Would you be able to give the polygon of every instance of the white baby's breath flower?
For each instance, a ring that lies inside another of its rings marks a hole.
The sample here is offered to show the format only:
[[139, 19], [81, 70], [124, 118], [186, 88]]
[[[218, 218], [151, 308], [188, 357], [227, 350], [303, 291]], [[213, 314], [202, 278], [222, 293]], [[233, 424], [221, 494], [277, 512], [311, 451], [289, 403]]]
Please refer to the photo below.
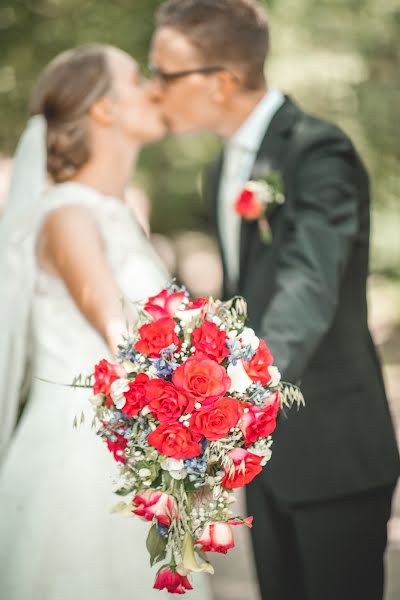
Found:
[[143, 468], [139, 470], [138, 473], [141, 478], [145, 478], [150, 476], [151, 475], [151, 471], [150, 470], [146, 468]]
[[268, 368], [269, 374], [270, 374], [272, 378], [269, 384], [271, 387], [275, 387], [280, 383], [281, 379], [281, 375], [277, 367], [275, 366], [269, 366]]
[[235, 329], [234, 329], [227, 332], [227, 337], [232, 340], [236, 338], [238, 335], [238, 331]]
[[236, 365], [230, 364], [227, 369], [227, 373], [231, 380], [231, 387], [229, 391], [232, 392], [244, 393], [247, 389], [253, 383], [245, 370], [242, 360], [237, 360]]
[[111, 397], [115, 405], [118, 409], [122, 409], [126, 404], [126, 400], [124, 395], [124, 391], [125, 392], [129, 391], [129, 380], [125, 378], [121, 378], [114, 381], [111, 385]]

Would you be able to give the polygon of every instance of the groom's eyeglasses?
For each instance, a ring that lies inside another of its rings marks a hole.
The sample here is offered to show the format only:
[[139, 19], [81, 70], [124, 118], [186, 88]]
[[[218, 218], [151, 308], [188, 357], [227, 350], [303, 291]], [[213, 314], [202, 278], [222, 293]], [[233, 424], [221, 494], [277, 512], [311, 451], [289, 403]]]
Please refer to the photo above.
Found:
[[158, 79], [163, 83], [167, 84], [176, 80], [189, 76], [193, 74], [210, 74], [223, 71], [226, 71], [226, 68], [219, 66], [211, 66], [199, 67], [191, 69], [170, 72], [164, 71], [155, 66], [150, 66], [150, 71], [153, 78]]

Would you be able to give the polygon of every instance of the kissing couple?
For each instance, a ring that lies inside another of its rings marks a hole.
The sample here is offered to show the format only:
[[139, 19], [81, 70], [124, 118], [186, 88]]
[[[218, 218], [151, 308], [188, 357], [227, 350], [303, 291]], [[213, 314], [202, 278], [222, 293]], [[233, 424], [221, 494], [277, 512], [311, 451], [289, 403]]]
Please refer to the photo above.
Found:
[[[381, 600], [384, 582], [383, 556], [392, 495], [399, 472], [399, 458], [386, 398], [380, 365], [367, 325], [366, 287], [369, 243], [369, 185], [367, 173], [349, 138], [339, 128], [304, 113], [292, 100], [271, 86], [263, 68], [269, 51], [268, 19], [257, 0], [170, 0], [159, 8], [149, 56], [154, 78], [145, 83], [134, 59], [115, 47], [95, 45], [67, 51], [51, 62], [40, 76], [31, 101], [32, 117], [19, 143], [6, 209], [0, 224], [1, 319], [0, 374], [1, 469], [0, 474], [0, 596], [6, 600], [85, 600], [89, 595], [97, 600], [153, 599], [167, 597], [167, 592], [150, 591], [153, 579], [144, 550], [145, 524], [108, 514], [113, 501], [112, 487], [104, 474], [112, 471], [112, 458], [85, 424], [76, 434], [71, 427], [74, 416], [87, 408], [86, 394], [46, 383], [43, 379], [68, 382], [86, 364], [93, 364], [103, 355], [113, 359], [127, 319], [134, 320], [129, 303], [121, 304], [120, 299], [139, 300], [158, 293], [170, 278], [123, 197], [141, 147], [162, 137], [168, 130], [176, 134], [209, 129], [225, 141], [222, 154], [210, 166], [204, 179], [204, 196], [219, 242], [224, 269], [224, 297], [240, 294], [246, 298], [252, 327], [268, 344], [286, 381], [300, 382], [307, 408], [278, 422], [273, 456], [266, 470], [248, 487], [247, 504], [257, 526], [251, 531], [261, 600]], [[193, 600], [211, 600], [208, 581], [200, 577], [192, 594]], [[30, 373], [26, 405], [16, 427], [18, 406], [29, 363]], [[261, 199], [266, 190], [280, 200], [272, 203]], [[250, 597], [238, 583], [236, 598]]]

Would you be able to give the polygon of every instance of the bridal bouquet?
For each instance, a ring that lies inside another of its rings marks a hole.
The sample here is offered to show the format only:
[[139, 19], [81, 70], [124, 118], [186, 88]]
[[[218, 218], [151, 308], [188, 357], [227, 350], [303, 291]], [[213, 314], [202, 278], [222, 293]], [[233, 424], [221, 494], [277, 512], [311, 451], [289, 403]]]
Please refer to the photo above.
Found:
[[119, 465], [120, 482], [116, 494], [125, 497], [114, 509], [148, 520], [150, 527], [146, 542], [151, 564], [162, 562], [153, 587], [181, 595], [192, 588], [187, 575], [197, 571], [214, 572], [206, 552], [225, 553], [234, 546], [232, 526], [252, 526], [252, 518], [235, 515], [230, 506], [234, 503], [233, 490], [251, 482], [271, 457], [272, 434], [281, 405], [301, 404], [304, 400], [296, 387], [280, 383], [280, 376], [266, 343], [257, 338], [253, 330], [246, 327], [246, 303], [239, 296], [226, 303], [211, 298], [191, 300], [185, 289], [172, 285], [139, 307], [139, 327], [136, 334], [121, 345], [118, 365], [102, 360], [96, 365], [92, 382], [96, 429]]

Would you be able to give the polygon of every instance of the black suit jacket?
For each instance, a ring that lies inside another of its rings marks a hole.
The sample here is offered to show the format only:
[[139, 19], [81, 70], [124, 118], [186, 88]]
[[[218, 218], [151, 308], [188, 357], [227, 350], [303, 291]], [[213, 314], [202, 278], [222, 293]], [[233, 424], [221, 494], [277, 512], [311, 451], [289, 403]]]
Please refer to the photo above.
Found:
[[[366, 282], [368, 271], [369, 234], [369, 183], [367, 173], [350, 140], [336, 127], [304, 113], [287, 97], [271, 122], [255, 162], [252, 178], [259, 178], [273, 170], [280, 171], [284, 184], [285, 203], [274, 210], [269, 219], [273, 235], [272, 243], [267, 245], [260, 240], [257, 223], [241, 222], [240, 277], [237, 292], [247, 299], [250, 323], [270, 347], [284, 380], [301, 384], [307, 407], [280, 417], [274, 437], [273, 455], [262, 476], [281, 498], [293, 502], [313, 501], [371, 489], [395, 482], [399, 473], [399, 457], [379, 363], [367, 326]], [[216, 221], [217, 198], [222, 162], [221, 157], [209, 170], [205, 188]]]

